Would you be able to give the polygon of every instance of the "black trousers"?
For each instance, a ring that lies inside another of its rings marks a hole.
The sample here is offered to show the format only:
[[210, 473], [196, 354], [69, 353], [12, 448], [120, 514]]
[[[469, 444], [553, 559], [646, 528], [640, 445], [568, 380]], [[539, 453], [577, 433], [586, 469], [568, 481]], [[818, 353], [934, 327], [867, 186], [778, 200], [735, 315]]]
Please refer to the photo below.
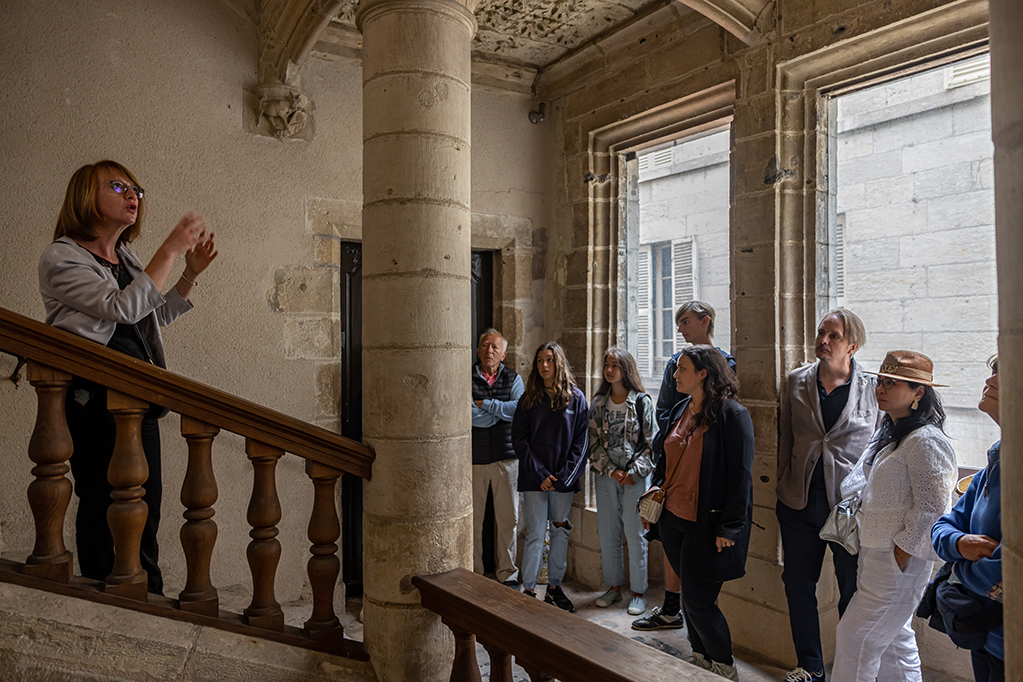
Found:
[[784, 552], [783, 580], [788, 604], [791, 630], [799, 667], [814, 672], [824, 669], [816, 588], [822, 569], [826, 546], [831, 546], [839, 592], [838, 610], [841, 617], [856, 590], [856, 581], [858, 556], [850, 554], [837, 543], [829, 543], [820, 539], [819, 533], [831, 511], [827, 497], [823, 474], [823, 465], [819, 459], [812, 476], [806, 508], [796, 511], [778, 501], [776, 508]]
[[1004, 660], [998, 658], [984, 649], [971, 651], [972, 663], [975, 678], [975, 682], [1004, 682], [1005, 678], [1004, 669]]
[[665, 508], [658, 522], [658, 529], [665, 553], [673, 569], [680, 578], [681, 586], [681, 605], [687, 627], [688, 636], [693, 652], [701, 654], [712, 661], [733, 665], [732, 650], [729, 627], [724, 616], [716, 602], [724, 582], [710, 582], [696, 579], [683, 569], [681, 558], [696, 552], [695, 541], [695, 523], [677, 517]]
[[[76, 523], [77, 554], [82, 575], [95, 580], [105, 580], [113, 568], [114, 558], [113, 540], [107, 520], [107, 510], [111, 503], [112, 486], [108, 483], [107, 474], [115, 442], [116, 430], [114, 417], [106, 409], [106, 387], [75, 377], [66, 399], [65, 408], [68, 425], [74, 445], [74, 452], [69, 462], [75, 480], [74, 489], [79, 501]], [[153, 409], [142, 419], [141, 438], [149, 470], [148, 480], [143, 484], [148, 513], [141, 540], [140, 559], [142, 567], [148, 574], [148, 592], [163, 594], [163, 579], [158, 565], [159, 553], [157, 541], [162, 496], [161, 457], [159, 422]], [[83, 406], [75, 399], [87, 391], [89, 400]]]

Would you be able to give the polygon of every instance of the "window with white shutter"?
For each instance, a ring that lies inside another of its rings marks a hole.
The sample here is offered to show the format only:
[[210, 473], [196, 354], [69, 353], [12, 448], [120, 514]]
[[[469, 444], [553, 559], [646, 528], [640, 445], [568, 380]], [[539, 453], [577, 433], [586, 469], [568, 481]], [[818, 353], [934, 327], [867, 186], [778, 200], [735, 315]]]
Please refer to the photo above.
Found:
[[[696, 245], [695, 238], [691, 236], [685, 238], [672, 241], [672, 268], [674, 280], [674, 298], [673, 311], [678, 309], [683, 303], [697, 299], [698, 272], [696, 254]], [[676, 352], [686, 344], [684, 337], [678, 333], [676, 326], [675, 347]]]
[[637, 268], [637, 304], [638, 308], [637, 325], [637, 348], [636, 359], [641, 376], [650, 376], [653, 369], [652, 357], [651, 292], [651, 279], [650, 270], [651, 252], [649, 246], [644, 246], [639, 249]]

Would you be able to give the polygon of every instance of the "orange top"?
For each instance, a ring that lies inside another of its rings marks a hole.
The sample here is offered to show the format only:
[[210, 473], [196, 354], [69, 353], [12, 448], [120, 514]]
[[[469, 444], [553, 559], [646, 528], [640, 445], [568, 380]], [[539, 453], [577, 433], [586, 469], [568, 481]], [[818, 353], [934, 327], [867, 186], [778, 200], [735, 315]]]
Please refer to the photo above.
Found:
[[688, 407], [664, 441], [666, 471], [672, 477], [664, 482], [665, 507], [679, 518], [695, 522], [697, 518], [697, 508], [703, 445], [703, 436], [707, 429], [705, 425], [696, 428], [695, 417]]

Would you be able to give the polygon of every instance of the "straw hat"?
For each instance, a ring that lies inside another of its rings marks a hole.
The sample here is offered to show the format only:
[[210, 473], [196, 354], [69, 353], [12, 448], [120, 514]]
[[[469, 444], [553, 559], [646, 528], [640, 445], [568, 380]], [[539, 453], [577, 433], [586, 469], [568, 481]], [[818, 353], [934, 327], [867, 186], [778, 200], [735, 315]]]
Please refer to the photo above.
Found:
[[933, 383], [933, 363], [927, 356], [911, 351], [898, 350], [889, 352], [882, 363], [878, 372], [864, 372], [868, 374], [937, 387], [945, 387], [948, 385]]

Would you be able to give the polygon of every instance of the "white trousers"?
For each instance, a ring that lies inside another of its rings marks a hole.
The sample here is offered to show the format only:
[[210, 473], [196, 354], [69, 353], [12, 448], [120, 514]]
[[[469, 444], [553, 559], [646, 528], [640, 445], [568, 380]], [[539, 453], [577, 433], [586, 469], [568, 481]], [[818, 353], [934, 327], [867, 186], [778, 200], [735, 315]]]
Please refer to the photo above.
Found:
[[911, 555], [903, 572], [899, 568], [892, 550], [861, 548], [858, 565], [857, 590], [839, 623], [836, 635], [836, 654], [830, 682], [902, 682], [921, 682], [920, 659], [911, 620], [930, 577], [932, 563]]
[[489, 464], [472, 466], [473, 480], [474, 572], [484, 574], [482, 537], [484, 516], [488, 491], [492, 491], [495, 520], [495, 559], [497, 580], [502, 582], [519, 578], [516, 564], [519, 497], [517, 486], [518, 459], [508, 459]]

